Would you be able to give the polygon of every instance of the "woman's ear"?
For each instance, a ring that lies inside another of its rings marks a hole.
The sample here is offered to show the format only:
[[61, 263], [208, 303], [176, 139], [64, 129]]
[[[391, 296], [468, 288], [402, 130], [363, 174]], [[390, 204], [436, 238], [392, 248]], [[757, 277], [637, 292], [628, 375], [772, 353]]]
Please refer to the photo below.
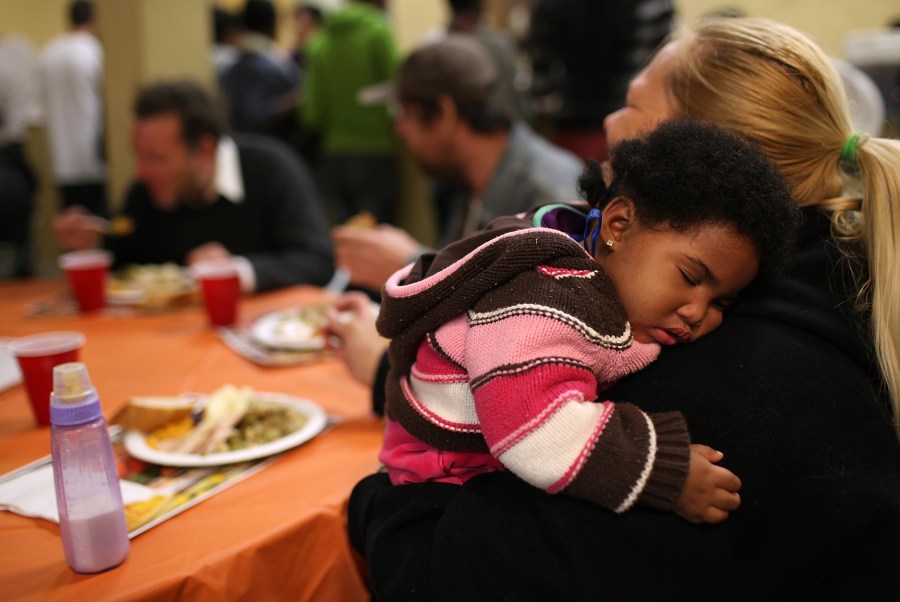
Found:
[[[613, 248], [616, 243], [621, 242], [622, 238], [626, 231], [635, 224], [634, 205], [633, 201], [628, 197], [620, 195], [615, 197], [606, 205], [602, 211], [602, 218], [600, 235], [605, 246]], [[613, 241], [611, 246], [608, 241]]]

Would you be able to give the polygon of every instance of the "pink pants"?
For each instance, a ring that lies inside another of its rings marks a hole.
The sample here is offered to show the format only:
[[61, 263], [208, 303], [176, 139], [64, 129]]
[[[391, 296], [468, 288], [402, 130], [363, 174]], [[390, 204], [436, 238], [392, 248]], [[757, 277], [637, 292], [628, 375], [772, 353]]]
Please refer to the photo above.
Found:
[[386, 423], [383, 446], [378, 458], [386, 468], [392, 484], [397, 485], [430, 481], [460, 484], [479, 474], [504, 470], [503, 465], [489, 453], [481, 452], [464, 452], [440, 450], [424, 443], [413, 436], [398, 423], [388, 419]]

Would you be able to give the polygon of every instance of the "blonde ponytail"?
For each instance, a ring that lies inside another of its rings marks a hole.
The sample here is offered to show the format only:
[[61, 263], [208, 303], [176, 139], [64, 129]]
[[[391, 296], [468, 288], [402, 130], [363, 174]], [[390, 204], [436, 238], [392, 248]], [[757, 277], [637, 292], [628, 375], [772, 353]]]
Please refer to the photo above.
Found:
[[868, 279], [860, 288], [868, 293], [871, 316], [870, 330], [873, 337], [875, 351], [884, 381], [892, 402], [895, 429], [900, 438], [900, 141], [877, 138], [860, 139], [856, 155], [862, 189], [861, 207], [862, 221], [862, 241], [868, 264]]

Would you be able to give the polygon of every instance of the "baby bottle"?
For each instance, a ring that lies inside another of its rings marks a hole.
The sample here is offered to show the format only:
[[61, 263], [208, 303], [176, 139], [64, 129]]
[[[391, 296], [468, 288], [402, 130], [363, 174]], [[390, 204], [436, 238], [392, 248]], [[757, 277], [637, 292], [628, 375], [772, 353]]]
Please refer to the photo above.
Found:
[[117, 566], [125, 560], [130, 548], [119, 482], [111, 444], [97, 394], [92, 385], [85, 364], [71, 361], [53, 368], [53, 392], [50, 398], [51, 424], [51, 450], [56, 496], [65, 558], [73, 571], [80, 573], [95, 573]]

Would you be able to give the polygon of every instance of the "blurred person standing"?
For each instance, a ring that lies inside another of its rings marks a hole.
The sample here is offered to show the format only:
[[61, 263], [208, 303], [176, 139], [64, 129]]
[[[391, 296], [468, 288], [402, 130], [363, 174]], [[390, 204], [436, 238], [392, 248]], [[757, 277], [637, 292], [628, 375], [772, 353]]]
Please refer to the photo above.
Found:
[[29, 126], [39, 121], [41, 117], [41, 107], [38, 92], [36, 59], [32, 45], [25, 37], [15, 34], [0, 34], [0, 242], [12, 244], [12, 260], [9, 269], [2, 270], [1, 276], [25, 277], [31, 275], [31, 224], [37, 179], [25, 152], [26, 133]]
[[397, 144], [389, 114], [384, 106], [365, 106], [359, 103], [359, 93], [368, 87], [389, 81], [399, 61], [399, 53], [381, 0], [354, 0], [344, 4], [342, 8], [326, 16], [324, 25], [308, 47], [301, 115], [303, 127], [313, 130], [320, 138], [319, 179], [328, 214], [333, 223], [340, 223], [358, 212], [368, 211], [384, 222], [394, 222], [399, 190]]
[[79, 205], [98, 215], [107, 215], [107, 188], [104, 155], [102, 83], [104, 63], [104, 53], [99, 38], [94, 6], [89, 0], [75, 0], [68, 7], [69, 31], [51, 40], [43, 50], [40, 65], [46, 111], [46, 126], [54, 178], [60, 192], [63, 208]]
[[[301, 2], [296, 5], [294, 12], [295, 45], [291, 55], [294, 61], [299, 67], [303, 75], [306, 70], [308, 49], [321, 29], [324, 22], [324, 13], [317, 5], [307, 2]], [[300, 132], [299, 141], [300, 155], [312, 165], [318, 164], [319, 157], [320, 135], [315, 131], [301, 123], [299, 113], [294, 117]], [[300, 97], [303, 98], [303, 89], [301, 84]]]
[[306, 60], [307, 46], [312, 38], [320, 29], [324, 21], [324, 15], [321, 9], [316, 5], [306, 2], [299, 2], [294, 9], [294, 19], [295, 45], [292, 55], [295, 62], [300, 66], [301, 70], [305, 68]]
[[299, 67], [291, 60], [288, 53], [278, 48], [275, 42], [277, 16], [276, 7], [268, 0], [246, 0], [241, 18], [243, 32], [239, 41], [238, 57], [232, 65], [221, 74], [219, 82], [228, 102], [232, 129], [237, 132], [257, 133], [278, 138], [299, 153], [300, 146], [296, 112], [301, 75]]
[[607, 154], [607, 144], [603, 129], [603, 118], [625, 104], [625, 95], [629, 81], [644, 65], [657, 47], [672, 30], [674, 23], [674, 9], [671, 0], [621, 0], [598, 2], [594, 0], [539, 0], [532, 12], [530, 33], [526, 46], [532, 61], [532, 94], [534, 98], [536, 115], [543, 114], [549, 119], [553, 132], [550, 139], [584, 159], [604, 159]]
[[227, 10], [218, 7], [214, 7], [212, 12], [214, 40], [210, 52], [212, 64], [218, 77], [234, 64], [238, 57], [238, 45], [240, 41], [242, 29], [239, 18]]
[[446, 29], [447, 33], [470, 34], [485, 47], [497, 65], [500, 83], [511, 102], [515, 118], [525, 120], [528, 116], [523, 96], [517, 88], [516, 80], [518, 70], [516, 56], [516, 42], [511, 36], [504, 32], [489, 27], [484, 20], [484, 0], [448, 0], [450, 18]]
[[170, 262], [188, 266], [200, 261], [228, 262], [237, 266], [244, 292], [259, 292], [297, 284], [324, 285], [333, 274], [332, 249], [320, 200], [305, 165], [283, 144], [271, 138], [249, 134], [228, 135], [226, 113], [219, 98], [191, 80], [158, 81], [139, 90], [134, 106], [133, 146], [136, 158], [135, 180], [127, 194], [121, 214], [108, 223], [74, 208], [57, 216], [52, 227], [58, 244], [65, 249], [86, 249], [103, 245], [114, 253], [117, 266], [132, 264], [158, 264]]

